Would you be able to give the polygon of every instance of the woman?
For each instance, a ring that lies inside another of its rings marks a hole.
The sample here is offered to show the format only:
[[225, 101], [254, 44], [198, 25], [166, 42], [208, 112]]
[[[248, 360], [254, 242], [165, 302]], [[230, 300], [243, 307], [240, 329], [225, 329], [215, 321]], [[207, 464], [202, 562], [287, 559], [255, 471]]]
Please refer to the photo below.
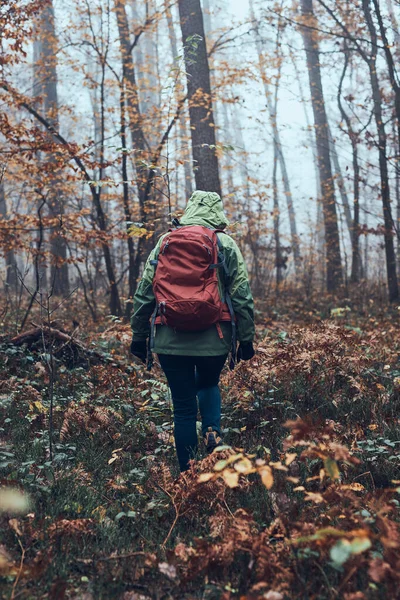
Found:
[[223, 231], [228, 224], [219, 194], [211, 192], [196, 191], [192, 195], [176, 230], [161, 237], [148, 259], [134, 299], [134, 311], [131, 323], [133, 334], [131, 352], [145, 363], [148, 353], [146, 339], [150, 338], [150, 348], [157, 354], [171, 390], [174, 410], [174, 434], [177, 454], [181, 471], [187, 470], [189, 461], [196, 453], [198, 442], [196, 427], [198, 407], [202, 418], [202, 431], [207, 453], [211, 453], [221, 442], [221, 397], [218, 384], [221, 372], [232, 348], [231, 369], [236, 356], [236, 337], [239, 344], [237, 360], [250, 360], [254, 355], [254, 305], [244, 260], [236, 243]]

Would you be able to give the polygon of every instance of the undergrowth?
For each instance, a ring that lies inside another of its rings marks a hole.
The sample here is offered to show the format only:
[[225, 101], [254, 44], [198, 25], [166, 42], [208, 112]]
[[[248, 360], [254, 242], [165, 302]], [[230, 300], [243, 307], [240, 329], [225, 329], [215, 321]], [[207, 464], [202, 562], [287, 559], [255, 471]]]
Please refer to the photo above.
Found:
[[6, 489], [29, 502], [18, 515], [2, 507], [0, 541], [0, 587], [3, 598], [106, 599], [174, 598], [295, 600], [338, 598], [349, 600], [397, 598], [400, 579], [400, 528], [399, 524], [400, 446], [399, 423], [400, 393], [400, 333], [396, 314], [374, 316], [364, 310], [355, 316], [345, 308], [322, 315], [313, 309], [294, 322], [280, 307], [279, 314], [260, 313], [258, 353], [252, 363], [241, 363], [234, 373], [225, 371], [222, 379], [224, 446], [209, 458], [200, 452], [190, 471], [179, 477], [174, 451], [171, 404], [168, 389], [158, 368], [151, 375], [131, 361], [127, 352], [130, 329], [118, 323], [89, 339], [115, 359], [115, 364], [67, 365], [59, 357], [55, 369], [52, 453], [49, 436], [50, 372], [39, 348], [15, 348], [5, 336], [0, 344], [0, 463], [3, 497]]

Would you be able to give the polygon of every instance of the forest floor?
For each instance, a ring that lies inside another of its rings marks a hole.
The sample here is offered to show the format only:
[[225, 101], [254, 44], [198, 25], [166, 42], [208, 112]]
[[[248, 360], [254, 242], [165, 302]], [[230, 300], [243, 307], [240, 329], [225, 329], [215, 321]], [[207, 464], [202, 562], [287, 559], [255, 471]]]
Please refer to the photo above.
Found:
[[[9, 599], [143, 600], [154, 599], [334, 599], [355, 600], [400, 598], [400, 311], [371, 302], [362, 308], [344, 303], [308, 303], [289, 301], [258, 308], [258, 353], [251, 363], [241, 363], [233, 373], [226, 371], [222, 377], [224, 446], [212, 456], [204, 458], [203, 450], [189, 472], [179, 477], [173, 446], [171, 403], [165, 380], [157, 368], [150, 374], [129, 357], [130, 328], [118, 321], [81, 325], [70, 341], [56, 337], [44, 328], [40, 337], [18, 346], [5, 323], [0, 351], [0, 596]], [[74, 344], [79, 337], [85, 347]]]

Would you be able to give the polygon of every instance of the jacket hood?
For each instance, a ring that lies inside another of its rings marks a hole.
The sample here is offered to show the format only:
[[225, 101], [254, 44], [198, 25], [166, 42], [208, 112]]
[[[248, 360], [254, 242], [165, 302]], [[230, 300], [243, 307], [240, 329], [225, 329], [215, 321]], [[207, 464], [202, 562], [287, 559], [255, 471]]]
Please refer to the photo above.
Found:
[[192, 225], [201, 225], [215, 229], [224, 229], [230, 224], [224, 212], [221, 198], [216, 192], [196, 191], [190, 197], [183, 216], [180, 221], [181, 226]]

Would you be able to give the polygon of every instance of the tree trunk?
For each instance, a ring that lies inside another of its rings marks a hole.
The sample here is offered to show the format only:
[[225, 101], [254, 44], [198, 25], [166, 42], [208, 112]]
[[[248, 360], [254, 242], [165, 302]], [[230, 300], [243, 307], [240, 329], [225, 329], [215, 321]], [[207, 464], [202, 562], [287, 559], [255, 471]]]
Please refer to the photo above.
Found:
[[307, 107], [307, 102], [303, 88], [302, 81], [293, 52], [290, 52], [290, 54], [298, 85], [300, 94], [300, 98], [303, 108], [307, 131], [308, 144], [312, 151], [313, 157], [313, 165], [315, 174], [317, 210], [316, 215], [316, 236], [317, 250], [319, 255], [320, 277], [322, 283], [326, 280], [325, 266], [326, 259], [325, 254], [325, 239], [324, 222], [322, 206], [322, 194], [320, 176], [318, 165], [318, 154], [316, 144], [316, 133], [315, 129], [311, 124]]
[[135, 277], [135, 250], [133, 238], [129, 234], [129, 225], [132, 221], [129, 198], [128, 168], [127, 161], [126, 128], [126, 112], [124, 80], [121, 82], [120, 97], [120, 112], [121, 126], [120, 131], [122, 154], [121, 158], [122, 164], [123, 194], [123, 204], [128, 236], [127, 242], [128, 250], [128, 301], [125, 308], [125, 316], [128, 320], [132, 311], [132, 301], [137, 285]]
[[[397, 244], [397, 261], [398, 269], [400, 269], [400, 157], [398, 157], [395, 166], [395, 187], [396, 209], [396, 222]], [[394, 125], [393, 130], [394, 145], [397, 149], [398, 144], [396, 127]]]
[[291, 239], [295, 268], [297, 271], [300, 267], [301, 259], [299, 239], [297, 231], [297, 226], [296, 217], [290, 183], [286, 165], [286, 162], [280, 138], [280, 133], [277, 125], [277, 121], [271, 94], [269, 88], [268, 81], [263, 53], [262, 40], [259, 32], [254, 10], [253, 1], [250, 0], [250, 13], [254, 26], [256, 47], [258, 55], [260, 72], [265, 92], [269, 117], [273, 135], [274, 143], [277, 146], [278, 158], [288, 210], [291, 235]]
[[391, 0], [387, 2], [392, 26], [395, 44], [394, 47], [394, 54], [392, 53], [391, 46], [387, 38], [386, 30], [384, 26], [378, 0], [373, 0], [378, 20], [379, 28], [384, 46], [384, 50], [389, 72], [389, 78], [392, 88], [394, 96], [394, 105], [396, 117], [397, 130], [394, 136], [395, 141], [397, 138], [397, 145], [395, 163], [395, 183], [396, 207], [396, 216], [397, 222], [395, 226], [395, 230], [397, 234], [397, 260], [400, 269], [400, 191], [399, 187], [400, 177], [400, 89], [399, 80], [396, 67], [400, 57], [400, 36], [398, 24]]
[[[388, 68], [389, 79], [394, 96], [394, 104], [397, 126], [397, 137], [398, 143], [397, 158], [400, 159], [400, 87], [397, 78], [395, 59], [391, 50], [391, 46], [387, 37], [386, 30], [383, 21], [378, 0], [373, 0], [374, 5], [380, 32], [383, 43], [386, 60]], [[372, 19], [368, 23], [374, 27]], [[376, 33], [372, 34], [376, 37]]]
[[[16, 291], [18, 282], [17, 275], [17, 267], [15, 254], [13, 249], [9, 249], [11, 250], [5, 251], [5, 258], [6, 272], [5, 283], [9, 290]], [[7, 218], [7, 210], [5, 194], [4, 183], [0, 180], [0, 218], [5, 219]]]
[[142, 125], [142, 117], [140, 108], [135, 68], [132, 53], [132, 48], [126, 10], [126, 0], [115, 0], [116, 12], [123, 67], [123, 75], [126, 86], [126, 96], [132, 144], [135, 151], [134, 155], [139, 199], [141, 211], [141, 218], [145, 219], [144, 204], [145, 198], [144, 196], [147, 185], [148, 173], [148, 169], [145, 163], [149, 153]]
[[393, 236], [394, 234], [394, 226], [391, 208], [387, 155], [387, 139], [382, 108], [382, 100], [376, 64], [377, 54], [377, 35], [370, 8], [370, 0], [362, 0], [362, 5], [372, 42], [372, 53], [368, 60], [373, 100], [375, 122], [378, 134], [379, 152], [379, 162], [381, 182], [381, 192], [385, 230], [385, 248], [389, 298], [390, 302], [398, 301], [399, 297], [399, 291], [396, 268], [396, 261]]
[[[234, 167], [231, 155], [230, 155], [229, 151], [225, 151], [224, 156], [224, 161], [226, 174], [227, 192], [226, 196], [232, 198], [235, 190], [233, 176], [233, 171]], [[225, 139], [227, 144], [232, 145], [231, 140], [227, 139], [228, 132], [231, 133], [233, 129], [231, 123], [229, 116], [227, 104], [223, 102], [222, 106], [223, 126]]]
[[393, 4], [392, 0], [386, 0], [387, 9], [389, 14], [393, 30], [394, 38], [396, 46], [396, 48], [397, 54], [400, 50], [400, 34], [398, 22], [393, 5]]
[[350, 58], [348, 49], [346, 41], [344, 50], [345, 56], [345, 61], [339, 85], [337, 98], [338, 104], [342, 119], [346, 123], [347, 131], [352, 147], [353, 177], [353, 195], [354, 217], [352, 220], [352, 225], [350, 231], [352, 246], [352, 256], [351, 279], [351, 283], [358, 283], [360, 280], [362, 269], [360, 250], [360, 204], [359, 206], [360, 196], [359, 190], [360, 184], [360, 171], [358, 157], [358, 135], [354, 130], [352, 126], [351, 120], [344, 108], [342, 102], [342, 88]]
[[399, 160], [396, 167], [395, 180], [396, 205], [397, 229], [397, 256], [398, 266], [400, 270], [400, 160]]
[[[155, 33], [151, 27], [146, 27], [141, 36], [140, 41], [132, 54], [137, 82], [137, 87], [139, 100], [140, 112], [146, 123], [142, 125], [146, 133], [146, 139], [153, 151], [156, 147], [159, 134], [156, 115], [159, 108], [159, 97], [157, 92], [160, 88], [157, 72], [157, 68], [158, 64], [155, 37]], [[139, 23], [143, 21], [145, 17], [141, 18], [138, 8], [139, 3], [138, 0], [134, 0], [130, 2], [134, 22]], [[152, 1], [148, 7], [145, 11], [154, 12], [154, 6]]]
[[[147, 220], [147, 216], [145, 208], [149, 192], [149, 170], [147, 166], [147, 161], [149, 157], [148, 148], [142, 126], [142, 118], [136, 81], [136, 76], [132, 53], [133, 48], [130, 39], [130, 35], [126, 10], [126, 0], [115, 0], [115, 4], [121, 51], [123, 70], [123, 75], [126, 92], [126, 98], [132, 144], [135, 151], [134, 156], [139, 201], [140, 219], [145, 224]], [[129, 275], [130, 280], [134, 282], [134, 288], [131, 292], [136, 291], [137, 282], [139, 277], [144, 248], [143, 239], [138, 237], [135, 260], [132, 266], [132, 271]]]
[[[57, 43], [53, 2], [48, 0], [39, 16], [38, 29], [40, 40], [40, 52], [38, 57], [38, 74], [41, 80], [40, 89], [42, 100], [41, 111], [49, 123], [57, 130], [59, 129], [58, 116], [57, 71]], [[62, 221], [64, 209], [64, 203], [61, 178], [57, 173], [57, 157], [49, 157], [49, 163], [54, 163], [54, 170], [52, 174], [52, 179], [49, 183], [49, 192], [47, 202], [50, 216], [59, 221], [59, 225], [52, 229], [51, 234], [50, 246], [52, 255], [51, 276], [50, 284], [55, 295], [67, 296], [69, 292], [69, 285], [67, 255], [67, 246], [62, 236]]]
[[[204, 28], [207, 51], [209, 53], [213, 42], [212, 38], [213, 28], [217, 29], [225, 27], [225, 21], [216, 26], [215, 19], [216, 21], [216, 15], [211, 8], [210, 0], [201, 0], [201, 3], [203, 15]], [[213, 101], [213, 114], [215, 126], [215, 135], [217, 144], [221, 144], [220, 135], [223, 118], [220, 114], [220, 107], [214, 94]], [[215, 68], [216, 55], [215, 51], [210, 59], [210, 79], [211, 89], [215, 91], [216, 85], [214, 72]], [[220, 5], [220, 10], [223, 8]]]
[[326, 250], [327, 292], [335, 292], [342, 283], [343, 279], [341, 260], [339, 232], [336, 208], [334, 188], [329, 150], [329, 140], [328, 125], [322, 86], [318, 41], [316, 31], [311, 29], [310, 25], [317, 25], [313, 10], [313, 0], [301, 0], [302, 15], [307, 26], [301, 28], [306, 54], [314, 119], [320, 176], [322, 191], [322, 200], [324, 216]]
[[[275, 133], [274, 138], [273, 169], [273, 179], [272, 183], [273, 187], [273, 213], [275, 248], [276, 270], [276, 291], [278, 295], [282, 277], [283, 259], [280, 238], [280, 213], [278, 189], [277, 175], [279, 151], [278, 139]], [[281, 61], [277, 60], [279, 66], [276, 79], [273, 103], [273, 122], [276, 132], [278, 131], [277, 126], [278, 103], [279, 95], [279, 89], [281, 77]], [[280, 40], [281, 32], [279, 23], [278, 27], [276, 41], [276, 57], [278, 60], [278, 56], [280, 45]]]
[[[233, 117], [232, 121], [233, 125], [232, 130], [235, 136], [235, 146], [239, 147], [243, 152], [243, 158], [239, 162], [239, 167], [245, 196], [249, 203], [251, 194], [250, 185], [250, 175], [248, 167], [246, 144], [243, 135], [241, 121], [238, 107], [235, 103], [233, 106]], [[244, 206], [240, 206], [236, 195], [235, 196], [235, 211], [237, 220], [242, 224]]]
[[[43, 80], [41, 63], [42, 47], [40, 29], [40, 20], [37, 20], [34, 25], [33, 59], [33, 78], [32, 93], [35, 100], [33, 100], [33, 105], [38, 112], [42, 114], [42, 103], [41, 98], [43, 94]], [[48, 264], [44, 255], [37, 267], [39, 271], [39, 279], [42, 290], [48, 290]], [[39, 166], [37, 177], [37, 185], [40, 185], [39, 177], [41, 158], [41, 153], [39, 149], [35, 154], [36, 159]]]
[[[363, 278], [368, 282], [369, 274], [369, 236], [365, 234], [364, 239], [365, 239], [364, 244], [364, 259]], [[369, 204], [366, 197], [364, 202], [365, 206], [365, 226], [368, 231], [369, 223]], [[365, 187], [364, 190], [365, 192]]]
[[[183, 163], [185, 196], [187, 201], [189, 199], [193, 191], [193, 186], [192, 184], [193, 174], [190, 153], [189, 141], [190, 135], [187, 126], [186, 116], [183, 110], [179, 118], [179, 136], [182, 148], [181, 152]], [[164, 6], [168, 25], [169, 35], [172, 53], [174, 62], [178, 59], [178, 47], [175, 28], [169, 3], [169, 0], [165, 0]]]
[[210, 74], [206, 46], [202, 11], [201, 9], [200, 0], [179, 0], [179, 9], [186, 70], [192, 145], [196, 187], [200, 190], [216, 192], [221, 195], [221, 190], [218, 161], [216, 150], [216, 141], [210, 81]]
[[353, 227], [353, 220], [351, 212], [349, 200], [346, 188], [345, 183], [339, 161], [339, 158], [336, 150], [336, 146], [329, 123], [328, 121], [329, 148], [332, 159], [333, 166], [335, 174], [335, 178], [342, 202], [347, 228], [351, 239]]
[[275, 246], [275, 255], [276, 277], [276, 289], [278, 294], [282, 280], [282, 262], [280, 238], [280, 230], [279, 226], [280, 218], [279, 201], [278, 192], [277, 177], [278, 155], [278, 149], [276, 141], [274, 141], [273, 175], [273, 179], [272, 183], [273, 187], [273, 222]]
[[307, 128], [307, 136], [309, 145], [312, 150], [314, 159], [313, 163], [315, 172], [316, 187], [317, 199], [321, 200], [322, 196], [321, 187], [320, 174], [318, 166], [318, 155], [317, 151], [316, 142], [315, 128], [312, 127], [307, 109], [307, 105], [302, 83], [301, 77], [298, 70], [295, 58], [291, 52], [291, 56], [292, 62], [295, 72], [297, 81], [299, 88], [301, 104], [302, 104]]

